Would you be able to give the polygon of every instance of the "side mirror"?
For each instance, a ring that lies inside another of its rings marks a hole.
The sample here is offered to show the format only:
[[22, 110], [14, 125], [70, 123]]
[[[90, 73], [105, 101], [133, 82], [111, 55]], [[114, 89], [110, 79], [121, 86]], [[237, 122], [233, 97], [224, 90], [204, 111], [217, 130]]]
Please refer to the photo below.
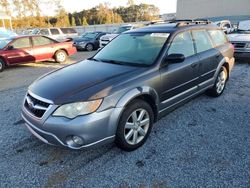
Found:
[[184, 62], [185, 58], [186, 57], [182, 54], [171, 54], [167, 56], [166, 56], [164, 60], [164, 64], [169, 64], [180, 63]]
[[7, 50], [13, 50], [15, 48], [11, 45], [7, 47]]

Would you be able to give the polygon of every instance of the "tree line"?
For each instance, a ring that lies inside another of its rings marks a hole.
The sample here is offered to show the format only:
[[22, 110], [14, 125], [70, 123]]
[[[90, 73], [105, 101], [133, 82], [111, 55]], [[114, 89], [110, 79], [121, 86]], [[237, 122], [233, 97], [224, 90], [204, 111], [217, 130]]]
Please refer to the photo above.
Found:
[[[100, 4], [97, 6], [90, 9], [79, 11], [81, 12], [68, 13], [62, 5], [61, 0], [0, 0], [0, 6], [4, 12], [8, 15], [12, 17], [13, 23], [13, 28], [17, 29], [20, 28], [52, 27], [58, 27], [79, 26], [99, 24], [124, 23], [123, 22], [149, 21], [153, 20], [158, 19], [159, 15], [159, 8], [153, 5], [147, 4], [142, 4], [136, 5], [133, 0], [129, 0], [126, 6], [121, 6], [117, 8], [110, 8], [109, 3]], [[55, 13], [54, 16], [48, 16], [44, 14], [42, 10], [46, 10], [53, 9]]]

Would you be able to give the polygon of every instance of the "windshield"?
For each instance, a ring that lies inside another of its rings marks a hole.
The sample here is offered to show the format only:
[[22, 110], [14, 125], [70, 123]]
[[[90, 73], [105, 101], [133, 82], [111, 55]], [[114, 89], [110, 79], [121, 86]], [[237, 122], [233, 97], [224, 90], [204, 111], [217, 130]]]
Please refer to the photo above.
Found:
[[116, 34], [120, 34], [131, 29], [133, 27], [129, 26], [125, 26], [127, 27], [120, 27], [113, 32]]
[[97, 38], [95, 37], [99, 34], [97, 33], [85, 33], [87, 34], [83, 34], [82, 37], [83, 38], [88, 39], [92, 39]]
[[152, 65], [155, 61], [159, 54], [169, 35], [169, 33], [130, 33], [126, 34], [123, 34], [117, 37], [92, 58], [96, 60], [114, 63], [114, 62], [126, 65], [145, 66]]
[[6, 40], [0, 40], [0, 49], [2, 49], [12, 40], [8, 39]]

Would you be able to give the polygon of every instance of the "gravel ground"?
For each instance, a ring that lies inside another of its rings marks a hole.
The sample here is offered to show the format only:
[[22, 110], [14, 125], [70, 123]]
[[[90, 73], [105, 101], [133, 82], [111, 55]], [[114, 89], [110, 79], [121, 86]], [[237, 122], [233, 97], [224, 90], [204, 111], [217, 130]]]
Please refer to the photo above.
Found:
[[[44, 144], [30, 134], [25, 127], [20, 115], [21, 104], [28, 86], [35, 79], [45, 73], [64, 65], [50, 63], [36, 65], [32, 64], [13, 67], [0, 74], [0, 120], [1, 124], [0, 141], [0, 187], [94, 187], [250, 187], [250, 120], [249, 116], [250, 108], [250, 64], [237, 64], [232, 73], [231, 78], [223, 95], [215, 99], [202, 95], [176, 110], [155, 124], [151, 135], [144, 146], [137, 150], [129, 153], [120, 150], [112, 144], [93, 149], [73, 151], [55, 147]], [[86, 58], [92, 54], [82, 52], [74, 56], [69, 63], [76, 60]]]

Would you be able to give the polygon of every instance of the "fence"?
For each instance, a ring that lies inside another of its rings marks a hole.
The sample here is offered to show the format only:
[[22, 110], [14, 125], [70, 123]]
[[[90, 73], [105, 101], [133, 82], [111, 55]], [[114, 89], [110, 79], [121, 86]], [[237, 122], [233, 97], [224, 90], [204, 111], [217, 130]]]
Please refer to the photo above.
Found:
[[[78, 32], [79, 36], [80, 35], [87, 32], [99, 31], [108, 32], [112, 32], [119, 27], [123, 25], [130, 25], [128, 24], [137, 25], [142, 25], [142, 26], [149, 23], [148, 21], [144, 22], [136, 22], [128, 23], [112, 24], [108, 24], [92, 25], [84, 26], [80, 26], [70, 27], [73, 28]], [[15, 30], [15, 31], [17, 34], [21, 34], [28, 29], [17, 29], [19, 30]]]

